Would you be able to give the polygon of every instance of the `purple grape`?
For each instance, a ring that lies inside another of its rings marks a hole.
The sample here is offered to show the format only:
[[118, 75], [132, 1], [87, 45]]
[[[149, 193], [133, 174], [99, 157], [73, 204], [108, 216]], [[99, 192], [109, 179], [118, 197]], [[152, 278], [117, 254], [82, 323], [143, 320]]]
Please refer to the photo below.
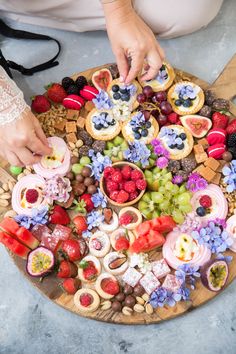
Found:
[[162, 101], [164, 102], [161, 102], [160, 107], [162, 114], [167, 115], [171, 113], [172, 111], [172, 107], [170, 103], [166, 101]]
[[155, 94], [156, 101], [161, 103], [162, 102], [167, 100], [167, 95], [165, 91], [160, 91], [156, 93]]
[[167, 116], [161, 113], [160, 113], [157, 119], [158, 122], [160, 126], [164, 126], [167, 122], [168, 120]]
[[153, 110], [152, 109], [151, 114], [155, 119], [158, 119], [160, 113], [159, 110]]
[[147, 85], [147, 87], [146, 85], [143, 89], [143, 93], [147, 98], [151, 98], [152, 97], [154, 93], [152, 87]]
[[138, 103], [140, 103], [141, 104], [146, 102], [146, 96], [142, 93], [137, 95], [137, 99]]
[[145, 120], [146, 121], [148, 121], [150, 117], [151, 113], [150, 111], [146, 110], [144, 110], [143, 113]]

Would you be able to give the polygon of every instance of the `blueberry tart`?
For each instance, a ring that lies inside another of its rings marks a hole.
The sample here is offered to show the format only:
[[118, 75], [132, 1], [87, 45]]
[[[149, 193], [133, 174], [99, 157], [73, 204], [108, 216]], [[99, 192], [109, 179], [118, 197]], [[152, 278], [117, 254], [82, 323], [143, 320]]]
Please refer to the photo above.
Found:
[[115, 137], [119, 134], [121, 129], [120, 124], [115, 118], [111, 110], [104, 110], [98, 111], [97, 109], [93, 109], [88, 115], [86, 121], [86, 129], [89, 134], [95, 139], [100, 140], [104, 140], [104, 141], [113, 139]]
[[147, 85], [151, 86], [153, 90], [153, 91], [157, 92], [160, 91], [164, 91], [168, 89], [172, 84], [174, 80], [175, 76], [175, 74], [174, 70], [169, 63], [165, 62], [164, 62], [161, 67], [159, 71], [157, 76], [152, 80], [146, 81], [141, 80], [142, 75], [146, 72], [142, 71], [144, 72], [138, 78], [140, 83], [143, 87]]

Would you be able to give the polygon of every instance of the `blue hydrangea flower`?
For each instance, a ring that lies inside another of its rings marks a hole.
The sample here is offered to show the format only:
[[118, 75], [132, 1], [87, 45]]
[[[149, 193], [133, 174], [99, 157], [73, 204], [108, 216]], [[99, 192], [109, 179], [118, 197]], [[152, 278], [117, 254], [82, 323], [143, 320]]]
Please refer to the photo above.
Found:
[[82, 232], [82, 237], [86, 239], [88, 239], [92, 236], [92, 232], [88, 230]]
[[15, 221], [21, 226], [26, 227], [24, 228], [29, 229], [31, 228], [37, 224], [46, 224], [48, 221], [49, 216], [48, 215], [48, 208], [47, 206], [43, 206], [36, 209], [32, 209], [31, 216], [22, 214], [15, 216]]
[[134, 96], [137, 90], [136, 86], [133, 84], [129, 84], [131, 85], [127, 85], [126, 88], [129, 92], [131, 97]]
[[98, 110], [104, 109], [107, 110], [112, 109], [114, 105], [107, 92], [103, 90], [101, 90], [93, 100], [92, 100]]
[[184, 286], [181, 286], [177, 291], [175, 294], [175, 297], [176, 301], [182, 301], [180, 300], [187, 301], [190, 299], [190, 293], [191, 293], [190, 289]]
[[100, 125], [105, 128], [107, 128], [112, 121], [114, 119], [106, 112], [100, 112], [102, 113], [97, 114], [99, 115], [93, 116], [92, 120], [95, 125]]
[[156, 80], [161, 84], [163, 84], [166, 79], [167, 81], [168, 75], [168, 73], [164, 64], [160, 69], [158, 75], [157, 74]]
[[129, 143], [129, 148], [123, 152], [123, 155], [126, 160], [135, 163], [140, 162], [142, 165], [142, 167], [145, 167], [149, 165], [149, 158], [151, 154], [150, 150], [147, 147], [143, 142], [137, 141], [132, 142], [134, 143]]
[[103, 214], [99, 211], [93, 211], [88, 214], [87, 215], [87, 220], [88, 230], [90, 231], [94, 228], [99, 226], [104, 220], [104, 218]]
[[233, 241], [228, 232], [221, 227], [223, 226], [219, 225], [216, 221], [209, 221], [206, 227], [202, 227], [192, 232], [192, 236], [197, 240], [199, 244], [204, 244], [210, 249], [212, 253], [220, 253], [226, 251], [227, 248], [233, 244]]
[[103, 208], [106, 208], [107, 204], [107, 200], [106, 196], [102, 193], [100, 189], [98, 187], [97, 193], [93, 194], [91, 198], [93, 203], [95, 207], [96, 208], [100, 206]]
[[200, 277], [200, 273], [198, 272], [199, 268], [198, 266], [195, 266], [191, 264], [184, 264], [180, 266], [179, 266], [177, 270], [175, 272], [176, 277], [181, 281], [183, 287], [187, 282], [193, 290], [195, 287], [195, 278], [199, 278]]
[[236, 190], [236, 160], [232, 160], [229, 166], [225, 166], [222, 170], [222, 172], [225, 177], [224, 176], [224, 181], [227, 185], [226, 190], [230, 193]]
[[90, 166], [92, 170], [92, 175], [94, 175], [95, 179], [99, 181], [101, 177], [102, 173], [105, 168], [105, 167], [113, 165], [111, 159], [107, 156], [103, 156], [100, 152], [96, 153], [95, 154], [94, 150], [90, 149], [88, 154], [92, 161], [92, 162]]
[[216, 259], [220, 260], [224, 260], [227, 264], [230, 264], [233, 259], [233, 257], [231, 256], [226, 256], [221, 253], [219, 253], [218, 255], [217, 253]]
[[143, 126], [144, 124], [145, 126], [145, 118], [142, 112], [137, 112], [131, 119], [129, 124], [130, 124], [132, 128], [139, 128]]
[[158, 287], [151, 295], [149, 301], [153, 308], [162, 307], [168, 305], [171, 307], [175, 306], [176, 302], [176, 301], [180, 301], [181, 298], [179, 294], [173, 292], [162, 287]]
[[195, 99], [197, 95], [197, 88], [195, 88], [190, 85], [178, 85], [175, 90], [178, 95], [180, 99], [184, 99], [185, 100], [189, 98], [190, 99]]

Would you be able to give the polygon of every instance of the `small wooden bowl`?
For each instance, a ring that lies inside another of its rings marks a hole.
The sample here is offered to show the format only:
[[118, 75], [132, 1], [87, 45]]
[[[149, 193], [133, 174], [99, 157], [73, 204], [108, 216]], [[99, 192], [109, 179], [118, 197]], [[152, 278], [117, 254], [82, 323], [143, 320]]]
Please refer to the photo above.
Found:
[[[145, 190], [141, 191], [137, 198], [131, 201], [129, 201], [125, 203], [120, 204], [110, 199], [107, 194], [104, 188], [104, 176], [103, 174], [100, 180], [100, 189], [105, 196], [106, 196], [109, 203], [115, 206], [120, 207], [125, 207], [130, 206], [135, 204], [141, 199], [145, 192]], [[139, 170], [142, 174], [144, 179], [145, 179], [145, 176], [142, 170], [134, 164], [129, 162], [117, 162], [113, 164], [112, 163], [112, 167], [122, 167], [126, 165], [130, 166], [131, 168]]]

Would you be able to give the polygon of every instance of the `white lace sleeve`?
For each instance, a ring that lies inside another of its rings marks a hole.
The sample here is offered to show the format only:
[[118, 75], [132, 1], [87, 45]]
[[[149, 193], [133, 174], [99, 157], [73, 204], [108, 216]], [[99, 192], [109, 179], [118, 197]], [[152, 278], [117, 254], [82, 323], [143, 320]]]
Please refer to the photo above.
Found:
[[24, 100], [23, 94], [21, 90], [17, 87], [13, 80], [8, 76], [4, 69], [0, 65], [0, 126], [5, 124], [10, 123], [19, 118], [20, 118], [21, 114], [26, 110], [24, 109], [29, 109], [29, 107]]

